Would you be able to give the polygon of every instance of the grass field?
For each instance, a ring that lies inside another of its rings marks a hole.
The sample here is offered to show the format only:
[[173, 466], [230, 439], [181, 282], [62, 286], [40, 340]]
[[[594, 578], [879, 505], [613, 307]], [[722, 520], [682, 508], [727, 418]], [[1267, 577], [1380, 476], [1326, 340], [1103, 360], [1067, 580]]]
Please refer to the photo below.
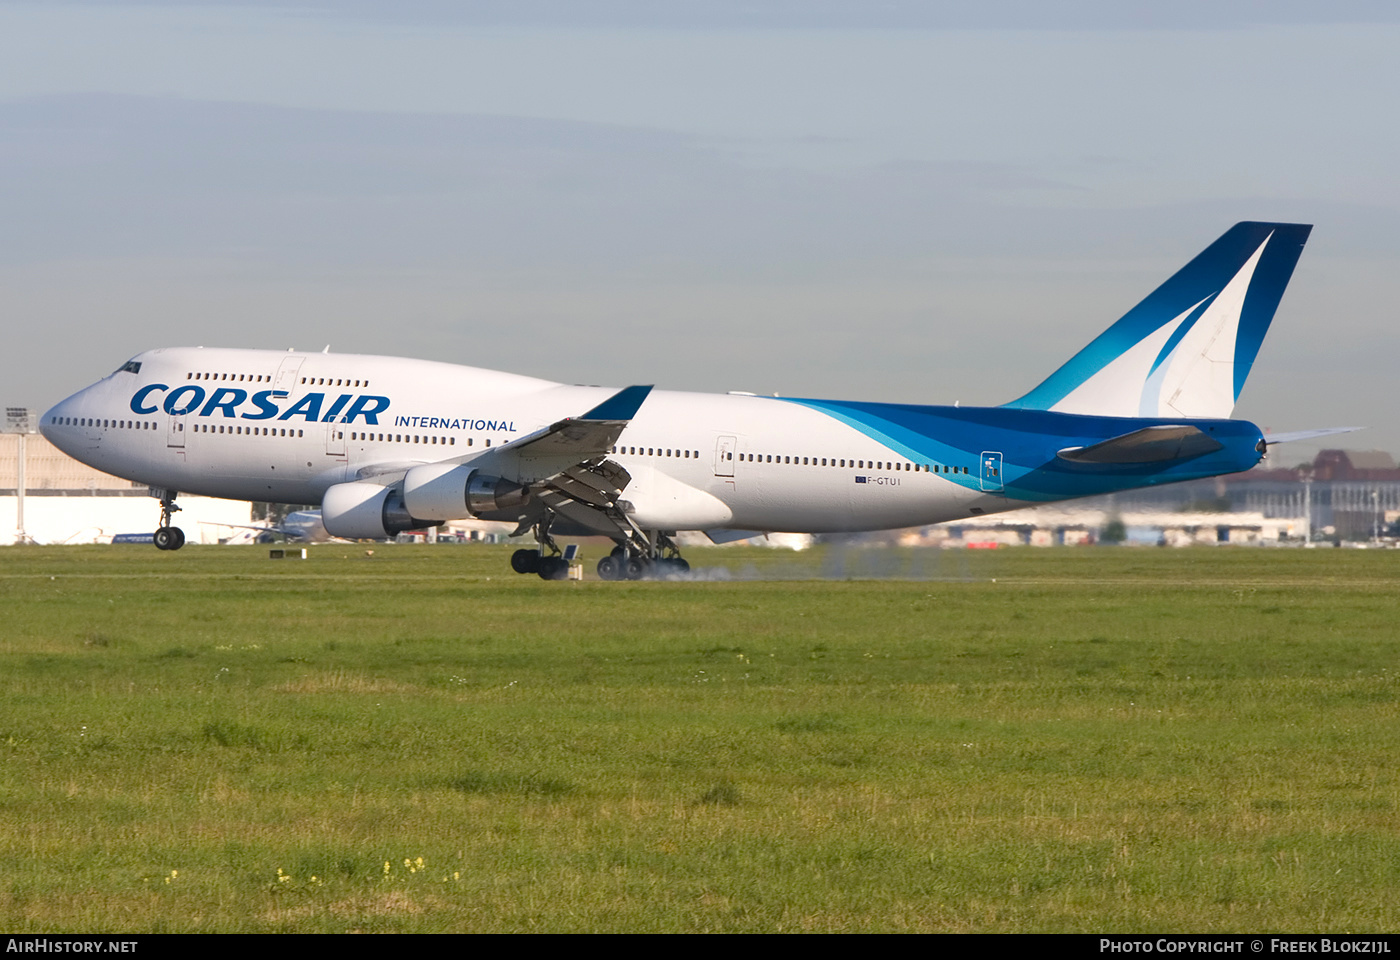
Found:
[[[303, 561], [268, 561], [266, 549], [194, 547], [166, 555], [145, 546], [0, 549], [0, 657], [0, 930], [34, 931], [1392, 931], [1400, 928], [1400, 700], [1397, 613], [1400, 551], [1065, 549], [898, 554], [688, 550], [706, 583], [549, 583], [505, 573], [508, 547], [321, 545]], [[866, 572], [904, 573], [924, 579], [845, 580]]]

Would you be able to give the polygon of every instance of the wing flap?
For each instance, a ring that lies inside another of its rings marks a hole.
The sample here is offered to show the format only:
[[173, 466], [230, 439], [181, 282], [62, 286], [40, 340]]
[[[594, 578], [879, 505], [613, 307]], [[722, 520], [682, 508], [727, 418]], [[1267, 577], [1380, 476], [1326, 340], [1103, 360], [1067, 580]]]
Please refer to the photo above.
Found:
[[603, 461], [577, 465], [564, 470], [561, 475], [575, 482], [589, 487], [604, 495], [610, 500], [615, 499], [627, 486], [631, 481], [631, 474], [618, 463], [604, 459]]
[[608, 536], [628, 530], [628, 526], [615, 509], [610, 509], [581, 501], [554, 487], [549, 487], [535, 492], [536, 499], [559, 515], [582, 526]]

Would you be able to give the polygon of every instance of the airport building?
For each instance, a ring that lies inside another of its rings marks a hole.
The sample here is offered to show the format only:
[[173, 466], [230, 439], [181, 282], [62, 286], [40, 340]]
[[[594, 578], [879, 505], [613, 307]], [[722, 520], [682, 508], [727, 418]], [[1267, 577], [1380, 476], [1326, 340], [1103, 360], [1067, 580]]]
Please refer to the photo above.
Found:
[[[1379, 451], [1324, 450], [1311, 463], [1285, 469], [1258, 469], [1213, 479], [1144, 489], [881, 535], [908, 545], [959, 547], [1021, 544], [1045, 546], [1103, 542], [1107, 530], [1120, 542], [1174, 546], [1229, 543], [1258, 545], [1320, 541], [1344, 542], [1393, 541], [1400, 532], [1400, 468], [1390, 454]], [[0, 545], [25, 541], [46, 544], [110, 542], [115, 535], [149, 535], [158, 523], [159, 508], [148, 488], [95, 470], [67, 456], [38, 434], [0, 434]], [[191, 543], [249, 542], [257, 532], [250, 503], [182, 495], [176, 521]], [[773, 535], [762, 543], [799, 548], [814, 539], [808, 536]], [[19, 450], [24, 449], [24, 498], [19, 497]], [[477, 524], [462, 539], [484, 536]], [[695, 543], [710, 542], [697, 533]]]
[[1062, 504], [1028, 509], [907, 531], [897, 538], [904, 546], [981, 547], [1021, 545], [1039, 546], [1084, 545], [1107, 542], [1178, 547], [1197, 545], [1238, 544], [1258, 546], [1303, 541], [1304, 518], [1268, 517], [1256, 512], [1185, 512], [1149, 509], [1122, 511], [1105, 498], [1096, 498], [1093, 502]]
[[1258, 545], [1321, 542], [1343, 543], [1394, 542], [1400, 535], [1400, 466], [1384, 451], [1324, 450], [1311, 463], [1289, 468], [1261, 468], [1210, 479], [1128, 491], [1110, 496], [1065, 502], [905, 532], [900, 541], [910, 545], [979, 546], [1022, 544], [1041, 546], [1103, 542], [1108, 531], [1113, 542], [1175, 546], [1228, 543]]
[[[148, 488], [105, 474], [68, 457], [38, 434], [0, 434], [0, 546], [23, 541], [41, 544], [105, 543], [122, 534], [150, 535], [159, 521], [159, 502], [150, 496]], [[252, 521], [250, 503], [181, 495], [176, 520], [190, 543], [218, 543], [247, 538]], [[20, 498], [20, 451], [23, 447], [24, 491]]]

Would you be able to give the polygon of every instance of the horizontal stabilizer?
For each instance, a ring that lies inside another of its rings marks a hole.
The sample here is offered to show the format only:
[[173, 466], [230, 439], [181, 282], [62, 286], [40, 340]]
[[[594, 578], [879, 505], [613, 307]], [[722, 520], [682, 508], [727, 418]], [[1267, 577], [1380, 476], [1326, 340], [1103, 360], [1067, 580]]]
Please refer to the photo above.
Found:
[[1200, 456], [1220, 450], [1223, 445], [1192, 425], [1162, 425], [1149, 427], [1118, 436], [1087, 447], [1068, 447], [1057, 452], [1060, 459], [1076, 463], [1097, 464], [1132, 464], [1157, 463]]
[[1332, 427], [1282, 433], [1269, 433], [1264, 436], [1265, 443], [1269, 445], [1307, 440], [1365, 429], [1365, 427]]

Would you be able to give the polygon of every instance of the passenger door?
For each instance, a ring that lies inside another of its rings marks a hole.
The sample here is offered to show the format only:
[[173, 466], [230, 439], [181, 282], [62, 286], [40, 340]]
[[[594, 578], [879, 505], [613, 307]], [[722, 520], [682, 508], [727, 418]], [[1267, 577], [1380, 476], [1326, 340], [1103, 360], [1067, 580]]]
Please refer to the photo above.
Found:
[[983, 451], [981, 455], [981, 489], [985, 492], [1001, 493], [1003, 489], [1002, 475], [1003, 459], [1001, 452], [991, 451]]
[[721, 477], [734, 477], [734, 452], [737, 446], [735, 437], [729, 436], [722, 436], [717, 439], [715, 454], [714, 469], [714, 475]]

